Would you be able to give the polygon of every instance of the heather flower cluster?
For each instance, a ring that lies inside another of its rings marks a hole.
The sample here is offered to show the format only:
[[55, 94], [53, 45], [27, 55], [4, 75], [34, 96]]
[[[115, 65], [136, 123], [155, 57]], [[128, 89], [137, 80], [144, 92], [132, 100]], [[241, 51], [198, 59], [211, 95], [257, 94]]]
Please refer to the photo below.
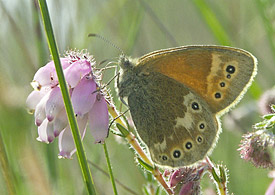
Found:
[[270, 168], [274, 168], [274, 163], [272, 160], [273, 150], [274, 152], [275, 146], [274, 139], [274, 135], [269, 133], [268, 131], [260, 130], [255, 132], [246, 134], [242, 137], [245, 138], [241, 141], [241, 145], [239, 149], [240, 151], [241, 158], [242, 158], [247, 161], [250, 161], [255, 167]]
[[258, 123], [253, 126], [256, 131], [244, 135], [243, 138], [244, 138], [241, 142], [240, 149], [239, 147], [241, 157], [245, 160], [250, 162], [257, 167], [268, 168], [272, 169], [275, 168], [275, 160], [274, 162], [275, 156], [274, 152], [275, 146], [275, 137], [274, 133], [275, 117], [275, 106], [271, 105], [269, 109], [270, 109], [272, 113], [268, 113], [262, 116], [264, 120]]
[[[84, 137], [88, 123], [96, 143], [101, 143], [108, 135], [109, 118], [107, 104], [104, 94], [99, 88], [98, 81], [100, 78], [100, 73], [95, 71], [95, 61], [87, 52], [81, 51], [68, 51], [66, 57], [60, 59], [69, 91], [72, 103], [82, 137]], [[76, 150], [68, 121], [56, 72], [54, 62], [52, 61], [39, 69], [36, 73], [31, 84], [34, 89], [28, 97], [26, 101], [27, 106], [30, 112], [34, 113], [35, 121], [35, 125], [38, 126], [38, 136], [37, 140], [42, 142], [49, 143], [53, 142], [56, 137], [58, 137], [59, 145], [59, 157], [70, 158]]]
[[[256, 130], [253, 132], [251, 132], [244, 135], [239, 148], [241, 158], [247, 161], [252, 163], [255, 167], [260, 168], [275, 169], [275, 136], [274, 132], [275, 122], [275, 89], [270, 89], [263, 94], [260, 99], [258, 104], [260, 112], [263, 114], [263, 121], [257, 123], [252, 127]], [[274, 171], [272, 171], [272, 176], [269, 176], [274, 179], [269, 186], [265, 194], [268, 195], [274, 194], [275, 190], [275, 182]]]
[[175, 170], [171, 173], [169, 180], [170, 188], [173, 189], [174, 193], [178, 195], [189, 195], [200, 194], [201, 189], [200, 188], [200, 182], [204, 172], [208, 167], [204, 162], [196, 167], [186, 167]]

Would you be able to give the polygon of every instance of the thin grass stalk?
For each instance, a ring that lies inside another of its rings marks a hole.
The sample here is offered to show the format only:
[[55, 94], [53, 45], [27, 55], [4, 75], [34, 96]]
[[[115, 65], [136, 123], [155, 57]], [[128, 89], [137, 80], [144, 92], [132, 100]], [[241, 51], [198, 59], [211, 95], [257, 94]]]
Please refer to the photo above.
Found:
[[87, 159], [81, 139], [80, 133], [78, 127], [74, 113], [72, 105], [68, 91], [64, 75], [61, 65], [58, 51], [54, 36], [52, 27], [48, 10], [46, 2], [46, 0], [39, 0], [39, 4], [41, 12], [45, 30], [47, 37], [49, 47], [55, 66], [63, 98], [71, 129], [74, 140], [76, 146], [78, 159], [82, 172], [83, 178], [87, 188], [89, 194], [96, 194], [93, 182], [92, 177], [88, 164]]
[[113, 189], [114, 195], [117, 195], [118, 194], [116, 186], [114, 177], [111, 165], [109, 156], [106, 143], [105, 141], [103, 145], [104, 149], [105, 155], [108, 168], [108, 170], [110, 177]]
[[[137, 193], [121, 182], [117, 179], [114, 179], [117, 184], [122, 188], [128, 192], [129, 194], [138, 195]], [[110, 178], [110, 176], [106, 171], [101, 168], [96, 164], [90, 161], [87, 162], [91, 163], [89, 164], [93, 166], [98, 170], [104, 175]]]
[[231, 45], [231, 42], [229, 37], [225, 30], [217, 18], [214, 13], [204, 0], [195, 0], [191, 1], [193, 2], [198, 10], [198, 11], [202, 16], [208, 26], [213, 33], [215, 38], [217, 39], [220, 44], [225, 45]]

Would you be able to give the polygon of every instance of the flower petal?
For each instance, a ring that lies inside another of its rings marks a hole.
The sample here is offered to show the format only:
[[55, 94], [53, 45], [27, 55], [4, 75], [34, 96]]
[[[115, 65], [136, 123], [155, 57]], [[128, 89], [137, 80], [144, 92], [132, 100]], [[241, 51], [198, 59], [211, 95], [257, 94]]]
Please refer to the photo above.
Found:
[[49, 121], [52, 121], [61, 110], [64, 106], [63, 100], [60, 88], [58, 86], [54, 88], [53, 88], [50, 93], [47, 101], [45, 107], [46, 116]]
[[92, 108], [89, 113], [89, 122], [91, 131], [96, 143], [100, 143], [104, 141], [104, 139], [108, 136], [109, 118], [107, 104], [104, 98], [99, 99], [101, 100], [96, 100]]
[[80, 81], [83, 77], [91, 72], [91, 66], [89, 62], [85, 60], [80, 60], [78, 61], [77, 61], [72, 64], [68, 68], [64, 70], [64, 74], [67, 82], [70, 86], [72, 88], [76, 87], [76, 86]]
[[81, 116], [89, 112], [93, 105], [95, 101], [96, 97], [96, 93], [94, 93], [96, 90], [96, 84], [93, 79], [88, 78], [84, 77], [80, 82], [74, 89], [72, 93], [71, 99], [75, 114], [78, 116]]
[[[64, 72], [65, 70], [65, 69], [69, 67], [71, 64], [69, 60], [70, 59], [64, 58], [60, 58], [61, 64]], [[53, 76], [53, 80], [54, 80], [58, 81], [58, 77], [57, 76], [56, 71], [54, 71]]]
[[[39, 82], [38, 83], [42, 86], [54, 86], [58, 84], [58, 80], [56, 74], [55, 66], [53, 61], [52, 61], [47, 64], [39, 69], [34, 76], [33, 81]], [[60, 58], [61, 64], [63, 68], [63, 69], [67, 68], [70, 64], [68, 60], [69, 59], [64, 58]]]
[[67, 115], [64, 107], [57, 115], [54, 120], [53, 122], [54, 126], [53, 125], [54, 132], [54, 136], [57, 137], [63, 129], [67, 127], [68, 126], [68, 122]]
[[275, 178], [269, 186], [266, 192], [265, 191], [265, 195], [274, 195], [275, 193]]
[[54, 62], [52, 61], [47, 64], [39, 69], [35, 74], [33, 80], [34, 81], [38, 82], [39, 84], [43, 86], [52, 85], [56, 84], [58, 81], [53, 79], [53, 75], [55, 71]]
[[179, 193], [179, 195], [188, 195], [197, 194], [196, 192], [195, 194], [193, 189], [195, 184], [193, 183], [195, 182], [189, 181], [191, 182], [187, 182], [186, 184], [183, 184]]
[[180, 169], [178, 169], [174, 171], [171, 175], [169, 183], [170, 183], [170, 187], [174, 187], [175, 186], [182, 180], [183, 176], [181, 176], [181, 172]]
[[71, 64], [68, 58], [60, 58], [61, 63], [63, 70], [64, 70], [71, 65]]
[[39, 91], [35, 90], [31, 92], [27, 98], [26, 103], [27, 109], [28, 107], [29, 112], [33, 113], [34, 112], [36, 107], [41, 100], [46, 94], [49, 90], [49, 88], [45, 88], [45, 87], [43, 88]]
[[53, 129], [53, 125], [54, 124], [50, 123], [46, 118], [38, 128], [38, 136], [37, 140], [43, 142], [47, 143], [51, 143], [54, 139]]
[[49, 99], [50, 91], [48, 91], [37, 105], [35, 109], [35, 124], [38, 126], [40, 126], [43, 121], [46, 117], [45, 106], [48, 99]]
[[[62, 158], [71, 158], [72, 156], [76, 151], [74, 142], [71, 131], [70, 127], [69, 126], [59, 134], [59, 151], [60, 149], [59, 157]], [[86, 114], [85, 116], [77, 118], [78, 126], [83, 139], [84, 136], [86, 131], [87, 122], [88, 118]]]

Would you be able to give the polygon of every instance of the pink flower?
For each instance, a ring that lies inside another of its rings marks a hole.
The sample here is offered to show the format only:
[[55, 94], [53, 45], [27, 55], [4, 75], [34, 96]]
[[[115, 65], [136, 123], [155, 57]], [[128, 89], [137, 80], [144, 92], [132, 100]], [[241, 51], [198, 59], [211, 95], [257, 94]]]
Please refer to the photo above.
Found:
[[275, 90], [273, 87], [272, 89], [265, 91], [261, 97], [260, 98], [258, 102], [258, 106], [261, 113], [261, 114], [265, 115], [266, 114], [274, 113], [274, 110], [272, 110], [271, 105], [275, 104]]
[[266, 195], [274, 195], [275, 191], [275, 180], [274, 178], [271, 184], [270, 184], [265, 194]]
[[240, 148], [239, 149], [241, 158], [247, 161], [250, 161], [255, 167], [270, 168], [275, 168], [274, 163], [272, 160], [272, 155], [271, 157], [272, 151], [273, 151], [275, 146], [274, 141], [274, 135], [264, 130], [258, 130], [258, 131], [250, 133], [243, 135], [243, 139], [244, 138], [241, 142]]
[[207, 168], [207, 166], [202, 163], [196, 167], [191, 167], [181, 168], [179, 169], [174, 171], [171, 175], [169, 181], [170, 186], [174, 191], [176, 195], [193, 195], [200, 194], [200, 180], [204, 172]]
[[[108, 135], [109, 118], [107, 104], [102, 91], [99, 90], [97, 82], [100, 73], [93, 71], [95, 63], [94, 59], [88, 53], [76, 51], [70, 51], [65, 58], [60, 58], [65, 77], [69, 90], [74, 111], [77, 118], [79, 129], [83, 138], [85, 134], [88, 123], [96, 143], [102, 143]], [[55, 137], [59, 137], [59, 143], [60, 157], [69, 158], [72, 156], [75, 151], [75, 147], [67, 117], [58, 80], [53, 60], [37, 71], [31, 84], [35, 90], [31, 92], [26, 101], [27, 106], [30, 112], [35, 114], [35, 123], [38, 127], [38, 136], [37, 140], [42, 142], [49, 143], [53, 142]]]
[[265, 193], [265, 195], [274, 195], [275, 193], [275, 171], [273, 170], [274, 171], [270, 171], [268, 175], [268, 176], [272, 178], [273, 180], [269, 186]]

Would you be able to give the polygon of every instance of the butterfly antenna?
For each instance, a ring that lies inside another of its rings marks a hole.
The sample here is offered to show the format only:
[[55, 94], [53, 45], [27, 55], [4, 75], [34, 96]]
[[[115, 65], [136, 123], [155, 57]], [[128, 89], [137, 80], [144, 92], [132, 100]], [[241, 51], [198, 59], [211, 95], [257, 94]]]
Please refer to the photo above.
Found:
[[98, 34], [92, 33], [91, 33], [87, 36], [90, 37], [96, 37], [101, 39], [113, 47], [119, 50], [124, 57], [125, 55], [122, 49], [120, 48], [109, 40], [102, 36]]

